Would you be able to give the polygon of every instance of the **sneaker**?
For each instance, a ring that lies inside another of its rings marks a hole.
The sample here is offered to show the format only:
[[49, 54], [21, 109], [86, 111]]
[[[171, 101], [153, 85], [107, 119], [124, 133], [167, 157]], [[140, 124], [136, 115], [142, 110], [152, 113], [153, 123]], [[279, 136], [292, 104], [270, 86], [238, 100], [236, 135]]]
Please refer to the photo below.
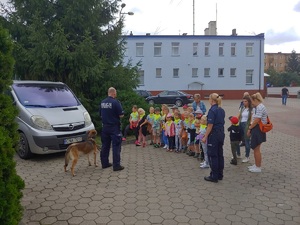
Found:
[[261, 167], [257, 167], [249, 169], [250, 172], [257, 173], [261, 173]]
[[233, 159], [230, 161], [230, 164], [235, 165], [237, 165], [237, 160]]
[[256, 166], [255, 164], [251, 166], [248, 166], [248, 168], [249, 170], [257, 167]]
[[168, 147], [168, 145], [166, 145], [162, 148], [167, 149]]
[[249, 157], [245, 157], [242, 161], [244, 163], [249, 162]]
[[123, 136], [122, 141], [126, 141], [126, 138], [124, 137]]
[[199, 167], [204, 169], [205, 168], [209, 168], [209, 165], [205, 163], [203, 165], [199, 165], [201, 166]]
[[141, 143], [137, 141], [135, 143], [136, 146], [141, 146]]

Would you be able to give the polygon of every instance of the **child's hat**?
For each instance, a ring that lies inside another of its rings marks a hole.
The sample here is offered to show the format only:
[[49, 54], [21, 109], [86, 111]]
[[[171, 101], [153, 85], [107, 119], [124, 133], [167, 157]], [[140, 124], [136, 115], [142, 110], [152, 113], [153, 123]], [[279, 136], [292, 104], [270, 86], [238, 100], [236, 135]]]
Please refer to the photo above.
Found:
[[234, 116], [230, 116], [229, 119], [231, 122], [231, 123], [235, 125], [239, 123], [239, 119], [238, 118]]
[[172, 115], [173, 114], [169, 113], [167, 114], [167, 118], [170, 117], [172, 117]]
[[174, 105], [170, 108], [173, 109], [178, 109], [178, 106], [176, 105]]
[[183, 109], [187, 109], [189, 107], [186, 105], [187, 104], [183, 105]]

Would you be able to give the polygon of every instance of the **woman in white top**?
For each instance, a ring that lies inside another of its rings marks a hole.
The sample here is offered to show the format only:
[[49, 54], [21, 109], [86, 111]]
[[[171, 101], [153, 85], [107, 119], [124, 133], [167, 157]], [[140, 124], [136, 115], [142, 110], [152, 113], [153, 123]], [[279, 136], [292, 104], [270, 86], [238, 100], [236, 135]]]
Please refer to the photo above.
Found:
[[245, 144], [245, 158], [241, 161], [244, 163], [249, 162], [250, 146], [250, 137], [247, 136], [247, 132], [251, 121], [252, 115], [252, 105], [251, 100], [249, 96], [244, 96], [243, 99], [243, 105], [240, 109], [239, 115], [238, 117], [240, 122], [240, 126], [243, 132], [243, 135], [242, 140]]
[[251, 125], [249, 126], [247, 134], [249, 137], [251, 134], [251, 147], [254, 151], [254, 155], [255, 163], [253, 166], [248, 167], [249, 171], [252, 172], [261, 172], [261, 162], [262, 160], [260, 147], [263, 142], [266, 142], [266, 134], [261, 131], [259, 126], [259, 122], [262, 121], [263, 124], [267, 124], [267, 112], [266, 107], [262, 104], [263, 100], [263, 99], [260, 93], [256, 93], [256, 94], [251, 95], [251, 100], [252, 104], [255, 108], [252, 117]]

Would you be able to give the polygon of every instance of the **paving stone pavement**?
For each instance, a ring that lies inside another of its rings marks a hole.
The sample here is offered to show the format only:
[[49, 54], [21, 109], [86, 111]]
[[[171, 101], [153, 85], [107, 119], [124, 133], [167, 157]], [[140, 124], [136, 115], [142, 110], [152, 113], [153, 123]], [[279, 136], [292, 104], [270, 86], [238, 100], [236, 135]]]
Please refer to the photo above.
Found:
[[[100, 167], [87, 166], [87, 160], [81, 157], [76, 168], [77, 175], [73, 177], [63, 171], [64, 159], [64, 154], [37, 156], [30, 160], [22, 160], [15, 156], [18, 174], [25, 180], [26, 186], [23, 192], [22, 204], [24, 208], [24, 215], [20, 225], [69, 225], [73, 224], [88, 225], [116, 225], [127, 224], [144, 225], [153, 224], [176, 225], [193, 224], [198, 225], [205, 224], [236, 225], [247, 224], [251, 225], [260, 224], [280, 224], [293, 225], [300, 224], [300, 113], [300, 99], [288, 99], [288, 106], [281, 106], [281, 99], [271, 98], [265, 98], [265, 103], [274, 126], [274, 130], [267, 134], [267, 142], [262, 145], [263, 168], [262, 173], [258, 174], [247, 172], [247, 166], [254, 162], [252, 151], [250, 164], [239, 162], [236, 167], [229, 163], [231, 156], [229, 137], [227, 132], [224, 148], [225, 162], [224, 179], [216, 184], [204, 181], [203, 177], [209, 174], [209, 169], [199, 169], [199, 161], [184, 154], [169, 153], [161, 149], [156, 149], [151, 146], [145, 148], [137, 147], [131, 144], [124, 145], [122, 151], [122, 163], [125, 167], [124, 171], [114, 172], [109, 168], [104, 170]], [[223, 107], [226, 112], [226, 117], [237, 114], [240, 101], [224, 100]], [[226, 129], [230, 123], [226, 118]]]

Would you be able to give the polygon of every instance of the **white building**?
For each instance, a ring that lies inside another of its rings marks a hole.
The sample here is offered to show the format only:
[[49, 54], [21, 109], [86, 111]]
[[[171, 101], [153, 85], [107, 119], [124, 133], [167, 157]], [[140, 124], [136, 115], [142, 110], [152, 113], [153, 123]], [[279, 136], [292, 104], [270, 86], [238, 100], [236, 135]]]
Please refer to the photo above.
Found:
[[259, 91], [264, 95], [264, 34], [260, 34], [255, 36], [238, 36], [235, 34], [230, 36], [212, 35], [136, 35], [124, 36], [126, 44], [126, 48], [124, 62], [131, 60], [133, 64], [141, 62], [140, 75], [140, 85], [138, 89], [142, 89], [150, 91], [155, 94], [163, 90], [182, 90], [191, 93], [201, 93], [202, 96], [208, 96], [211, 92], [216, 92], [228, 99], [240, 99], [242, 95], [246, 90], [252, 93]]

